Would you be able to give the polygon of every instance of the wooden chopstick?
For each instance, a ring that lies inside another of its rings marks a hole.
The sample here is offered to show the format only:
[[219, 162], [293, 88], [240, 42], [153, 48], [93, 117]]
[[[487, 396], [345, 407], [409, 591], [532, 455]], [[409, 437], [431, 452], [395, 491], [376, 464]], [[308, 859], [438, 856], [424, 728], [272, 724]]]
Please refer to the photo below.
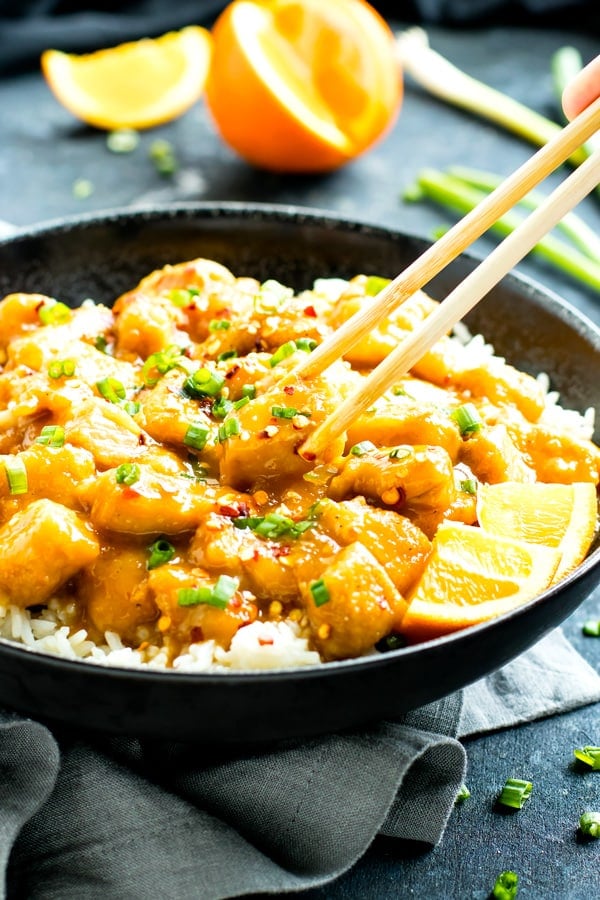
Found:
[[444, 235], [440, 238], [378, 294], [374, 301], [355, 314], [294, 368], [294, 374], [303, 378], [313, 377], [328, 368], [335, 360], [344, 356], [363, 336], [367, 334], [397, 307], [427, 283], [479, 237], [496, 221], [548, 175], [569, 158], [575, 150], [588, 140], [600, 126], [600, 97], [570, 123], [552, 140], [547, 143]]
[[316, 429], [299, 450], [301, 456], [308, 460], [324, 456], [333, 439], [345, 431], [352, 421], [369, 407], [422, 357], [429, 348], [453, 327], [468, 311], [472, 309], [495, 284], [510, 271], [561, 218], [600, 183], [600, 147], [533, 212], [466, 277], [424, 321], [375, 368], [365, 380], [358, 391], [349, 397]]

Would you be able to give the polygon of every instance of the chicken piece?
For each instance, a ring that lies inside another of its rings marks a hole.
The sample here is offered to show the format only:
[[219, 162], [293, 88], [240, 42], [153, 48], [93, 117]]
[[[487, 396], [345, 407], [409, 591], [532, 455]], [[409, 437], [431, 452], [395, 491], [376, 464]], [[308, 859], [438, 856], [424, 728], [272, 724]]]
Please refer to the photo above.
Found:
[[402, 445], [398, 447], [371, 451], [362, 456], [347, 456], [340, 467], [339, 472], [331, 481], [327, 493], [330, 498], [339, 501], [362, 495], [378, 504], [391, 508], [407, 516], [431, 539], [444, 513], [454, 500], [456, 495], [452, 462], [447, 452], [442, 447], [414, 446]]
[[219, 515], [210, 514], [201, 524], [195, 534], [190, 546], [188, 557], [193, 563], [211, 572], [223, 572], [239, 578], [241, 588], [250, 590], [258, 599], [265, 601], [277, 600], [288, 604], [298, 597], [299, 590], [298, 583], [301, 579], [307, 580], [322, 567], [322, 560], [334, 555], [339, 549], [339, 545], [325, 535], [311, 530], [296, 538], [266, 539], [254, 533], [251, 529], [235, 527], [235, 519]]
[[480, 481], [491, 483], [507, 481], [532, 482], [536, 480], [536, 474], [514, 442], [505, 425], [486, 426], [463, 442], [460, 453], [460, 460], [466, 464]]
[[181, 590], [206, 587], [213, 589], [218, 579], [198, 567], [171, 564], [153, 569], [148, 576], [148, 594], [161, 612], [157, 625], [159, 630], [173, 646], [174, 656], [181, 646], [206, 640], [214, 640], [227, 650], [232, 638], [239, 628], [256, 620], [258, 612], [252, 596], [236, 590], [224, 609], [207, 603], [201, 603], [191, 606], [184, 606], [179, 603]]
[[139, 462], [137, 479], [133, 484], [118, 483], [115, 469], [109, 469], [100, 475], [86, 494], [86, 501], [91, 504], [90, 517], [94, 527], [106, 531], [136, 535], [173, 535], [194, 530], [208, 513], [217, 509], [217, 494], [215, 489], [181, 476], [166, 474], [147, 464]]
[[0, 350], [5, 352], [7, 347], [13, 339], [39, 326], [40, 322], [39, 315], [39, 309], [46, 304], [50, 304], [54, 301], [45, 295], [18, 292], [7, 295], [0, 302]]
[[40, 499], [34, 501], [23, 510], [16, 513], [11, 520], [0, 528], [0, 596], [3, 603], [12, 603], [23, 608], [44, 603], [63, 585], [79, 571], [92, 563], [99, 553], [99, 544], [91, 529], [85, 525], [75, 512], [52, 500]]
[[457, 461], [462, 441], [459, 428], [447, 410], [425, 405], [410, 398], [398, 397], [399, 402], [379, 404], [373, 412], [366, 412], [356, 418], [349, 427], [347, 433], [347, 448], [365, 440], [369, 440], [379, 446], [393, 446], [401, 444], [424, 444], [443, 447], [453, 461]]
[[[68, 445], [56, 448], [33, 443], [29, 448], [17, 454], [25, 468], [27, 475], [27, 493], [19, 496], [27, 504], [33, 499], [45, 498], [75, 510], [81, 510], [80, 493], [81, 485], [92, 481], [97, 473], [92, 455], [86, 450]], [[3, 476], [0, 480], [0, 497], [5, 498], [10, 494], [7, 480]], [[8, 457], [0, 458], [0, 468], [3, 468], [4, 462]]]
[[146, 447], [152, 443], [152, 438], [138, 426], [132, 417], [122, 407], [102, 399], [94, 397], [74, 406], [71, 416], [64, 419], [65, 441], [88, 450], [94, 457], [97, 466], [102, 469], [113, 467], [124, 461], [136, 458], [144, 453]]
[[[221, 481], [246, 490], [251, 486], [284, 481], [307, 472], [312, 465], [297, 454], [298, 450], [307, 437], [340, 403], [339, 377], [334, 370], [340, 366], [342, 373], [346, 372], [341, 363], [331, 367], [325, 374], [305, 383], [289, 375], [285, 384], [276, 383], [247, 404], [226, 417], [223, 424], [226, 429], [234, 425], [233, 433], [222, 442], [223, 456], [221, 463]], [[342, 437], [332, 443], [329, 452], [333, 458], [343, 451], [344, 441]]]
[[220, 370], [224, 376], [229, 399], [234, 401], [243, 397], [245, 387], [255, 385], [267, 377], [271, 377], [273, 371], [269, 364], [272, 353], [256, 353], [252, 352], [242, 357], [229, 359], [221, 365]]
[[337, 503], [329, 499], [324, 499], [318, 503], [318, 526], [343, 546], [357, 541], [368, 548], [383, 568], [399, 592], [404, 595], [416, 580], [420, 577], [431, 549], [431, 543], [424, 533], [407, 518], [393, 511], [369, 506], [362, 496], [354, 499]]
[[148, 551], [146, 547], [117, 545], [103, 548], [95, 560], [82, 571], [77, 580], [77, 594], [86, 613], [86, 625], [94, 629], [100, 638], [108, 631], [116, 632], [122, 639], [132, 644], [137, 642], [136, 631], [140, 625], [151, 623], [159, 617], [158, 609], [146, 588]]
[[139, 357], [144, 360], [152, 354], [164, 350], [171, 345], [186, 346], [189, 342], [189, 337], [182, 327], [185, 323], [185, 315], [167, 296], [146, 296], [142, 293], [134, 291], [119, 299], [118, 304], [115, 308], [115, 354], [121, 358], [134, 360]]
[[600, 478], [600, 448], [592, 442], [575, 434], [567, 433], [545, 425], [536, 425], [511, 423], [508, 427], [511, 436], [524, 458], [534, 471], [538, 481], [546, 482], [571, 483], [587, 481], [598, 485]]
[[396, 624], [400, 622], [407, 608], [406, 603], [372, 553], [361, 542], [355, 542], [343, 548], [326, 567], [316, 582], [304, 582], [300, 584], [301, 595], [311, 629], [313, 642], [326, 660], [341, 659], [359, 656], [370, 651], [379, 640], [391, 632]]

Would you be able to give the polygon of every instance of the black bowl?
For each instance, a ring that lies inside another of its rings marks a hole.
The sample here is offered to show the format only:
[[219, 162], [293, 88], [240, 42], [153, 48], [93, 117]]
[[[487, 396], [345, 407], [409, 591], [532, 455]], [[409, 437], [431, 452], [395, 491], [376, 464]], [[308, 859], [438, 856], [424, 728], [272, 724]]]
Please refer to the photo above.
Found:
[[[439, 698], [491, 672], [527, 649], [574, 611], [600, 580], [600, 549], [597, 545], [575, 572], [531, 602], [495, 620], [440, 639], [385, 654], [309, 668], [250, 673], [191, 674], [146, 670], [129, 670], [64, 660], [0, 641], [0, 703], [39, 718], [117, 734], [216, 742], [258, 742], [330, 732], [397, 715]], [[392, 277], [427, 248], [426, 242], [402, 233], [343, 220], [314, 211], [283, 207], [224, 203], [219, 205], [195, 204], [136, 211], [117, 211], [39, 226], [0, 242], [0, 296], [15, 290], [45, 293], [75, 304], [88, 297], [108, 303], [156, 267], [201, 256], [216, 259], [238, 274], [275, 278], [298, 289], [310, 286], [315, 277], [351, 276], [360, 272]], [[483, 333], [509, 362], [531, 373], [547, 371], [565, 406], [581, 410], [591, 406], [600, 409], [600, 331], [558, 297], [523, 278], [512, 275], [504, 279], [466, 319], [472, 331]], [[463, 255], [427, 288], [439, 300], [475, 267], [475, 259]]]

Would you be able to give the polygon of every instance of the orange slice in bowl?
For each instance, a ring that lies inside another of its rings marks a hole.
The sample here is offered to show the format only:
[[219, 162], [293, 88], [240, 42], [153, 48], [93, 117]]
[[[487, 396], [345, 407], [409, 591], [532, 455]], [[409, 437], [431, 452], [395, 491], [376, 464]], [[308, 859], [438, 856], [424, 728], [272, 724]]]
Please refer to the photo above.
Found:
[[131, 128], [136, 129], [148, 128], [173, 120], [192, 106], [202, 96], [210, 63], [212, 44], [210, 32], [198, 26], [190, 26], [176, 32], [171, 32], [154, 39], [147, 38], [82, 55], [64, 53], [53, 49], [46, 50], [41, 57], [42, 70], [48, 84], [59, 102], [77, 117], [88, 124], [103, 129]]
[[381, 16], [364, 0], [236, 0], [227, 7], [213, 27], [214, 53], [205, 97], [222, 139], [250, 163], [262, 168], [284, 172], [323, 172], [339, 167], [371, 146], [393, 124], [401, 99], [401, 71], [395, 55], [393, 35]]
[[457, 523], [443, 523], [439, 528], [434, 539], [432, 552], [421, 578], [407, 599], [409, 605], [399, 629], [411, 641], [423, 641], [492, 619], [519, 606], [536, 596], [551, 584], [561, 556], [558, 549], [489, 534], [481, 528]]
[[557, 548], [562, 555], [552, 582], [560, 580], [577, 566], [587, 554], [596, 530], [598, 517], [596, 487], [591, 483], [585, 482], [566, 484], [504, 482], [496, 484], [481, 484], [478, 489], [477, 515], [480, 526], [491, 534], [504, 536]]

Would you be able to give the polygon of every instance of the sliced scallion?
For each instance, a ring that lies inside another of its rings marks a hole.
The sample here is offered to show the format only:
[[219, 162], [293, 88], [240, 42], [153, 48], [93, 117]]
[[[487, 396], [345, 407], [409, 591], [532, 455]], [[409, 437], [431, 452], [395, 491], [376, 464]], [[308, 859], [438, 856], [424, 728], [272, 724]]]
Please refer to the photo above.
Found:
[[256, 396], [256, 386], [253, 384], [244, 384], [241, 389], [242, 396], [253, 400]]
[[508, 778], [498, 798], [498, 803], [504, 806], [520, 810], [531, 795], [533, 786], [531, 782], [520, 779]]
[[159, 539], [149, 546], [149, 556], [147, 562], [147, 569], [150, 570], [163, 565], [171, 560], [175, 554], [175, 549], [173, 545], [164, 539]]
[[70, 377], [75, 374], [76, 366], [75, 361], [71, 359], [67, 359], [63, 360], [53, 360], [48, 367], [48, 374], [50, 378], [57, 379], [63, 377]]
[[365, 286], [365, 293], [369, 296], [375, 296], [390, 283], [390, 279], [379, 276], [369, 276], [366, 281]]
[[317, 341], [311, 338], [302, 337], [295, 339], [296, 349], [306, 352], [312, 352], [317, 346]]
[[588, 620], [583, 624], [582, 629], [583, 634], [587, 636], [596, 637], [600, 637], [600, 620]]
[[122, 383], [114, 377], [109, 376], [102, 379], [95, 384], [100, 394], [109, 402], [117, 404], [126, 398], [126, 390]]
[[519, 879], [517, 874], [512, 871], [506, 871], [501, 873], [497, 878], [492, 891], [492, 897], [496, 900], [513, 900], [517, 896]]
[[171, 301], [175, 306], [180, 307], [188, 306], [193, 303], [194, 297], [198, 296], [200, 292], [196, 287], [188, 287], [186, 288], [174, 288], [169, 291], [168, 296]]
[[275, 418], [287, 419], [291, 419], [298, 415], [299, 415], [299, 411], [294, 407], [290, 407], [273, 406], [271, 409], [271, 415]]
[[298, 538], [307, 530], [315, 525], [316, 519], [316, 509], [309, 511], [309, 516], [305, 519], [297, 521], [278, 513], [270, 513], [264, 516], [240, 517], [233, 519], [233, 525], [239, 529], [248, 529], [266, 539], [274, 539], [282, 537]]
[[293, 355], [297, 349], [296, 342], [292, 340], [281, 345], [270, 358], [268, 361], [270, 367], [274, 367], [287, 358]]
[[116, 468], [115, 475], [116, 483], [131, 486], [139, 480], [141, 474], [139, 465], [135, 463], [123, 463]]
[[231, 326], [231, 321], [226, 319], [212, 319], [209, 323], [208, 327], [210, 332], [211, 331], [229, 330]]
[[220, 392], [225, 380], [224, 376], [217, 372], [213, 372], [206, 367], [202, 367], [187, 377], [184, 383], [183, 388], [184, 393], [193, 398], [208, 397], [216, 397]]
[[472, 403], [467, 403], [455, 409], [450, 413], [450, 417], [455, 421], [459, 428], [461, 435], [473, 434], [479, 431], [483, 423], [478, 411]]
[[232, 349], [221, 352], [217, 357], [217, 361], [220, 362], [226, 361], [230, 359], [237, 358], [238, 354], [236, 349]]
[[576, 759], [580, 762], [594, 770], [600, 770], [600, 747], [586, 745], [582, 748], [577, 748], [573, 751]]
[[213, 403], [211, 411], [214, 417], [220, 419], [224, 419], [228, 413], [232, 410], [234, 406], [233, 402], [225, 398], [220, 397]]
[[40, 320], [44, 325], [59, 325], [70, 321], [72, 314], [72, 310], [65, 304], [59, 301], [54, 302], [45, 303], [40, 307], [38, 312]]
[[161, 377], [174, 368], [181, 367], [181, 361], [182, 351], [180, 347], [176, 345], [171, 345], [161, 351], [156, 352], [147, 357], [142, 368], [142, 377], [145, 385], [151, 387], [158, 383]]
[[406, 459], [412, 455], [412, 450], [409, 448], [404, 446], [400, 446], [392, 449], [389, 453], [389, 458], [399, 460]]
[[226, 420], [218, 429], [218, 441], [221, 443], [233, 436], [240, 434], [241, 428], [239, 421], [234, 417]]
[[10, 495], [20, 495], [28, 492], [28, 479], [26, 467], [22, 459], [18, 456], [8, 456], [5, 460], [5, 468], [9, 489]]
[[582, 834], [588, 837], [597, 839], [600, 838], [600, 812], [594, 811], [589, 811], [582, 814], [579, 821], [579, 828]]
[[460, 489], [462, 492], [474, 495], [477, 493], [477, 483], [475, 479], [465, 479], [460, 482]]
[[366, 440], [358, 443], [352, 446], [350, 450], [350, 454], [354, 456], [361, 457], [368, 453], [377, 449], [375, 445], [370, 441]]
[[455, 803], [459, 804], [463, 802], [471, 796], [471, 793], [467, 786], [463, 783], [460, 788], [455, 799]]
[[40, 434], [36, 439], [36, 443], [46, 446], [56, 448], [63, 447], [65, 440], [65, 435], [64, 428], [59, 425], [48, 425], [42, 427]]
[[203, 425], [196, 423], [191, 423], [187, 428], [183, 440], [184, 445], [191, 447], [201, 452], [205, 447], [210, 433], [210, 429]]
[[249, 403], [251, 398], [248, 396], [243, 396], [238, 400], [233, 403], [233, 409], [238, 410], [244, 406]]
[[319, 579], [310, 584], [310, 590], [315, 606], [319, 607], [329, 602], [331, 598], [329, 590], [323, 579]]
[[213, 587], [183, 588], [178, 591], [178, 605], [185, 607], [196, 606], [200, 604], [204, 604], [211, 605], [223, 610], [227, 607], [229, 600], [233, 597], [239, 586], [239, 579], [226, 575], [220, 575], [217, 581]]

